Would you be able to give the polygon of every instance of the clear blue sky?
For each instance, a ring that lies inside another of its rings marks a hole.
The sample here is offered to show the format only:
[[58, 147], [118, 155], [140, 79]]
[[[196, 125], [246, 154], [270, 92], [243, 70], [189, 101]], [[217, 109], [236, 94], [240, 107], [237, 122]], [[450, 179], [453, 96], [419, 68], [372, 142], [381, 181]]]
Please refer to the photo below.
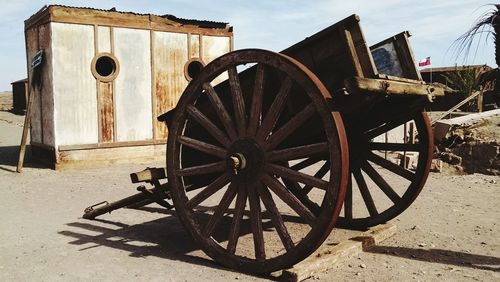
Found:
[[411, 41], [417, 61], [430, 55], [433, 67], [473, 64], [487, 64], [495, 68], [493, 41], [491, 37], [484, 43], [464, 62], [463, 57], [458, 59], [449, 48], [455, 39], [471, 27], [478, 17], [491, 7], [483, 6], [492, 2], [480, 0], [422, 0], [418, 1], [386, 0], [377, 1], [357, 0], [346, 1], [340, 0], [317, 0], [313, 1], [293, 0], [255, 0], [251, 1], [235, 0], [170, 0], [166, 1], [150, 0], [139, 1], [135, 0], [64, 1], [12, 0], [3, 2], [0, 12], [0, 91], [11, 90], [10, 82], [27, 77], [24, 36], [24, 21], [46, 4], [58, 4], [81, 7], [83, 6], [106, 9], [116, 6], [117, 10], [156, 14], [172, 14], [178, 17], [228, 22], [234, 27], [235, 49], [255, 47], [278, 51], [354, 13], [360, 15], [362, 28], [367, 42], [371, 45], [407, 29], [413, 34]]

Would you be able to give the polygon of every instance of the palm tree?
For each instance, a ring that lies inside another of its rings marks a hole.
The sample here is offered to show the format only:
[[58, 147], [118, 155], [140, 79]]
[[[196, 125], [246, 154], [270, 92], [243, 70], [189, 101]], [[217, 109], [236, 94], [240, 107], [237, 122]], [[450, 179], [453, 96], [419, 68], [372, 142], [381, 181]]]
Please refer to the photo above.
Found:
[[478, 37], [480, 42], [484, 35], [484, 40], [487, 40], [490, 35], [492, 36], [494, 41], [495, 47], [495, 61], [497, 65], [497, 70], [500, 65], [500, 4], [495, 4], [493, 9], [489, 10], [482, 15], [470, 29], [458, 38], [455, 42], [457, 46], [458, 51], [457, 56], [459, 56], [463, 53], [465, 57], [468, 57], [470, 51], [473, 44], [475, 38]]
[[500, 81], [500, 8], [500, 4], [491, 4], [492, 8], [481, 16], [479, 18], [471, 28], [457, 39], [454, 43], [457, 48], [457, 57], [463, 54], [465, 58], [467, 58], [473, 46], [474, 39], [478, 38], [477, 48], [483, 39], [486, 42], [491, 35], [493, 38], [495, 49], [495, 62], [497, 67], [483, 73], [479, 79], [478, 84], [479, 88], [483, 90], [493, 89], [496, 81]]

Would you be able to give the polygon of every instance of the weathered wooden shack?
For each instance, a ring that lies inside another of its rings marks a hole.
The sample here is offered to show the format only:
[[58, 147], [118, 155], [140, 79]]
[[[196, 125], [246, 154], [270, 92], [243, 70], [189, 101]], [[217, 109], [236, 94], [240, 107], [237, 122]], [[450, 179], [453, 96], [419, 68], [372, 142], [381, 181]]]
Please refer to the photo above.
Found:
[[[98, 163], [135, 162], [147, 162], [164, 159], [167, 130], [163, 123], [157, 121], [156, 117], [174, 107], [193, 74], [200, 66], [233, 49], [233, 38], [232, 27], [225, 23], [199, 20], [181, 19], [171, 15], [163, 16], [87, 8], [79, 8], [54, 5], [45, 7], [25, 21], [25, 32], [28, 69], [32, 58], [38, 50], [43, 50], [40, 85], [33, 90], [34, 100], [32, 109], [31, 142], [34, 158], [50, 163], [55, 168], [79, 165], [92, 166]], [[30, 71], [29, 80], [34, 78]]]
[[11, 83], [12, 87], [12, 96], [13, 106], [12, 111], [17, 114], [25, 114], [26, 110], [26, 107], [28, 99], [28, 90], [27, 79], [20, 79], [22, 80], [18, 80]]

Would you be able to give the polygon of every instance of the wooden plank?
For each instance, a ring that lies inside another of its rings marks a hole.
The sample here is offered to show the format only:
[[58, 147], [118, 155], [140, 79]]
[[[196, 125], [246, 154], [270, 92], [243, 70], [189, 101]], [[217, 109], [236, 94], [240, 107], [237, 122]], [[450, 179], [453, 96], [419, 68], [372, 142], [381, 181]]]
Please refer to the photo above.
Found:
[[360, 62], [360, 58], [358, 56], [352, 36], [351, 32], [349, 30], [345, 30], [342, 32], [343, 38], [344, 42], [345, 40], [346, 47], [349, 53], [348, 53], [350, 58], [350, 62], [354, 71], [354, 75], [356, 76], [365, 77], [363, 73], [363, 70]]
[[77, 9], [68, 7], [56, 6], [49, 7], [51, 17], [51, 21], [55, 22], [66, 23], [99, 25], [116, 26], [145, 29], [149, 29], [150, 25], [149, 15], [136, 15], [132, 13], [122, 13], [88, 9]]
[[365, 39], [360, 24], [352, 24], [347, 27], [352, 38], [355, 51], [358, 58], [359, 63], [362, 69], [363, 76], [366, 77], [373, 78], [377, 73], [377, 71], [370, 51]]
[[57, 153], [57, 158], [56, 163], [53, 164], [56, 170], [62, 169], [85, 168], [103, 167], [104, 166], [120, 164], [145, 164], [150, 165], [155, 164], [160, 165], [165, 162], [166, 146], [163, 144], [159, 145], [136, 146], [132, 147], [128, 146], [123, 147], [107, 148], [103, 148], [82, 150], [62, 151]]
[[[23, 128], [22, 136], [20, 145], [19, 152], [18, 162], [16, 170], [19, 174], [20, 172], [21, 174], [24, 161], [26, 146], [27, 139], [30, 122], [31, 110], [33, 104], [33, 100], [34, 96], [33, 95], [29, 95], [25, 117]], [[32, 88], [30, 83], [29, 94], [33, 94]]]
[[44, 51], [43, 57], [44, 64], [40, 66], [41, 68], [41, 80], [39, 88], [40, 102], [41, 131], [42, 137], [42, 143], [55, 146], [54, 114], [54, 95], [52, 95], [53, 83], [52, 71], [53, 67], [51, 39], [51, 28], [50, 24], [46, 24], [39, 26], [38, 49]]
[[200, 47], [200, 35], [198, 34], [190, 34], [190, 40], [189, 44], [190, 52], [190, 58], [201, 58]]
[[126, 147], [141, 146], [148, 145], [165, 144], [167, 143], [166, 138], [162, 140], [153, 140], [131, 141], [118, 142], [106, 143], [83, 144], [71, 145], [62, 145], [58, 147], [58, 151], [64, 151], [81, 150], [101, 148], [109, 148]]
[[50, 13], [48, 9], [46, 9], [42, 8], [33, 15], [28, 19], [25, 22], [25, 32], [30, 29], [35, 28], [36, 28], [36, 25], [39, 25], [47, 23], [50, 19]]
[[[31, 142], [35, 142], [42, 143], [42, 127], [41, 104], [41, 100], [40, 93], [38, 89], [32, 89], [32, 93], [29, 94], [33, 96], [32, 107], [30, 115], [30, 138]], [[30, 69], [31, 60], [36, 53], [39, 49], [39, 45], [38, 41], [39, 36], [38, 27], [32, 27], [32, 28], [25, 30], [26, 49], [26, 55], [27, 69]], [[33, 78], [31, 72], [28, 72], [28, 85], [31, 85]]]
[[99, 104], [100, 128], [101, 132], [100, 133], [100, 142], [112, 142], [114, 139], [114, 120], [113, 97], [113, 91], [112, 82], [98, 82], [99, 99], [98, 104]]
[[324, 272], [335, 267], [335, 264], [343, 260], [348, 260], [353, 258], [360, 253], [378, 244], [396, 233], [396, 225], [389, 223], [376, 226], [363, 233], [361, 236], [353, 237], [334, 246], [324, 246], [319, 248], [315, 253], [293, 267], [282, 272], [280, 279], [282, 281], [291, 281], [295, 282], [304, 280], [318, 273]]
[[415, 95], [432, 97], [435, 96], [444, 96], [444, 89], [435, 85], [417, 84], [380, 79], [375, 79], [356, 77], [345, 79], [345, 85], [349, 93], [354, 94], [368, 94], [372, 93], [376, 94], [393, 95], [411, 96]]
[[94, 25], [103, 25], [113, 27], [123, 27], [139, 29], [149, 29], [170, 32], [181, 32], [185, 33], [198, 31], [199, 34], [218, 36], [232, 36], [232, 27], [228, 25], [220, 28], [205, 28], [195, 25], [185, 24], [181, 24], [171, 20], [158, 16], [146, 14], [137, 14], [130, 12], [118, 12], [81, 8], [75, 8], [59, 6], [50, 6], [50, 7], [29, 19], [25, 24], [26, 29], [32, 26], [49, 21], [63, 23]]
[[100, 53], [104, 52], [111, 53], [111, 28], [106, 26], [98, 26], [97, 29], [97, 40], [98, 44], [97, 52]]
[[417, 67], [414, 55], [408, 38], [412, 35], [407, 31], [405, 31], [395, 36], [395, 45], [398, 51], [398, 55], [399, 55], [402, 66], [405, 72], [405, 77], [418, 80], [422, 80], [421, 75]]
[[298, 60], [316, 74], [321, 81], [330, 89], [338, 89], [343, 88], [342, 82], [345, 78], [353, 76], [373, 77], [375, 72], [372, 59], [365, 42], [359, 24], [360, 18], [356, 15], [352, 15], [338, 22], [284, 50], [281, 53], [288, 55]]

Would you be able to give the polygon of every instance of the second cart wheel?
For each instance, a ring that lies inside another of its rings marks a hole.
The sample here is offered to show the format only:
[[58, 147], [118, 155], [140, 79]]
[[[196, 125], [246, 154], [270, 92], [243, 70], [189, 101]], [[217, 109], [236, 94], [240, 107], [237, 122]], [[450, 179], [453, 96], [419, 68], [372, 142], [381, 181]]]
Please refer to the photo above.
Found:
[[[400, 214], [411, 205], [422, 189], [428, 176], [434, 147], [432, 140], [433, 136], [431, 125], [426, 113], [418, 111], [412, 114], [408, 112], [402, 116], [368, 129], [358, 129], [354, 126], [346, 129], [349, 138], [350, 162], [350, 174], [343, 211], [339, 217], [337, 226], [358, 229], [363, 229], [389, 221]], [[387, 140], [388, 136], [398, 136], [391, 140]], [[398, 159], [401, 163], [394, 162]], [[386, 136], [388, 132], [393, 133]]]
[[[326, 99], [330, 97], [328, 91], [311, 72], [298, 62], [284, 55], [262, 50], [251, 49], [232, 52], [209, 63], [190, 83], [184, 92], [169, 123], [169, 132], [167, 150], [167, 169], [172, 197], [178, 216], [187, 230], [206, 253], [218, 262], [229, 267], [252, 273], [267, 273], [292, 266], [312, 253], [328, 236], [342, 207], [348, 173], [348, 148], [342, 121], [338, 113], [330, 111]], [[303, 163], [316, 157], [330, 164], [327, 178], [318, 177], [304, 169]], [[301, 188], [306, 185], [318, 188], [312, 193], [302, 193]], [[224, 82], [217, 84], [224, 77], [229, 78]]]

